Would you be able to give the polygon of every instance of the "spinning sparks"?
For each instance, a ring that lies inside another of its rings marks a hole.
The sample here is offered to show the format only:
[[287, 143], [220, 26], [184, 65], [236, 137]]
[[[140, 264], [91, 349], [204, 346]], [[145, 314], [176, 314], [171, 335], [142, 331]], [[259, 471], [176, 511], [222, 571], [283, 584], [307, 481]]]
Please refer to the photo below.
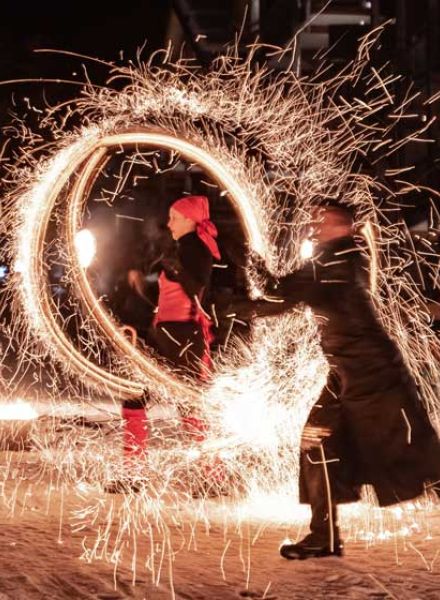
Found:
[[[71, 132], [61, 108], [46, 113], [41, 126], [52, 128], [54, 143], [35, 153], [37, 133], [19, 129], [29, 150], [21, 164], [10, 165], [11, 185], [4, 217], [9, 231], [8, 264], [19, 265], [8, 284], [14, 316], [7, 332], [19, 348], [20, 368], [33, 370], [36, 380], [46, 364], [56, 364], [56, 373], [48, 385], [56, 402], [64, 396], [84, 399], [81, 417], [42, 419], [31, 435], [41, 460], [33, 481], [49, 478], [76, 488], [79, 501], [74, 520], [78, 529], [96, 524], [97, 539], [84, 545], [86, 559], [104, 556], [117, 563], [123, 549], [136, 547], [136, 533], [148, 531], [152, 539], [169, 540], [169, 519], [194, 523], [215, 518], [275, 517], [268, 512], [269, 500], [295, 491], [298, 472], [298, 448], [302, 426], [325, 381], [328, 368], [320, 349], [316, 325], [308, 309], [299, 308], [285, 316], [256, 321], [246, 342], [235, 336], [234, 325], [241, 315], [232, 314], [227, 342], [215, 358], [212, 382], [202, 386], [180, 378], [157, 360], [152, 351], [130, 342], [121, 324], [106, 308], [88, 275], [96, 248], [91, 232], [83, 229], [87, 201], [108, 160], [118, 152], [130, 154], [127, 163], [147, 164], [149, 152], [168, 151], [171, 163], [179, 159], [200, 168], [235, 212], [250, 251], [263, 257], [273, 272], [284, 275], [312, 255], [313, 246], [302, 238], [310, 223], [310, 210], [319, 197], [330, 196], [354, 207], [368, 244], [372, 295], [383, 323], [399, 345], [416, 380], [433, 419], [438, 419], [440, 379], [434, 356], [440, 356], [440, 346], [428, 323], [426, 303], [405, 265], [420, 265], [402, 222], [391, 222], [377, 207], [376, 198], [416, 192], [399, 174], [393, 192], [370, 176], [352, 171], [353, 159], [362, 154], [376, 161], [398, 147], [391, 137], [398, 115], [404, 115], [406, 102], [400, 105], [387, 78], [381, 79], [367, 60], [377, 32], [363, 40], [351, 73], [324, 82], [299, 80], [291, 73], [253, 72], [252, 55], [242, 62], [233, 53], [217, 63], [218, 69], [204, 74], [180, 62], [159, 70], [147, 64], [113, 71], [111, 77], [126, 80], [123, 90], [87, 85], [72, 106], [82, 125]], [[109, 481], [127, 480], [127, 465], [122, 462], [120, 419], [110, 401], [140, 397], [146, 388], [156, 404], [149, 407], [150, 451], [130, 466], [130, 477], [122, 504], [96, 493]], [[178, 414], [182, 399], [210, 425], [203, 443], [182, 430]], [[70, 304], [68, 317], [54, 298], [48, 276], [53, 252], [60, 261]], [[369, 88], [370, 104], [345, 102], [341, 89], [359, 79]], [[291, 500], [287, 516], [280, 510], [284, 502], [274, 501], [277, 520], [295, 520], [296, 508]], [[195, 508], [193, 496], [223, 496], [216, 510], [203, 502]], [[2, 370], [3, 383], [11, 395], [19, 379]], [[257, 275], [249, 267], [247, 275], [251, 295], [261, 286]], [[372, 113], [393, 114], [388, 124], [372, 124]], [[438, 282], [437, 267], [424, 258], [424, 266], [433, 282]], [[117, 187], [109, 191], [112, 198], [123, 192], [126, 178], [122, 172]], [[100, 420], [87, 416], [100, 399]], [[153, 548], [147, 561], [154, 575], [157, 558]], [[420, 132], [411, 132], [412, 141], [426, 130], [426, 122]], [[71, 319], [75, 325], [75, 336], [68, 333]], [[112, 525], [118, 530], [110, 543]]]

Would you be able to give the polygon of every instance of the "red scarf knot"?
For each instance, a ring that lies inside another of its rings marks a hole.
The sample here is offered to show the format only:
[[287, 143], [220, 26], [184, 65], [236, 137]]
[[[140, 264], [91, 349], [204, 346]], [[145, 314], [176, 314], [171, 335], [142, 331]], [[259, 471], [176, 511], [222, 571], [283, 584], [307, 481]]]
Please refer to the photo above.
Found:
[[193, 220], [196, 224], [196, 232], [198, 236], [208, 248], [215, 259], [220, 260], [221, 257], [217, 243], [215, 239], [217, 236], [217, 228], [210, 219], [209, 208], [209, 202], [207, 196], [186, 196], [174, 202], [172, 208], [187, 218]]

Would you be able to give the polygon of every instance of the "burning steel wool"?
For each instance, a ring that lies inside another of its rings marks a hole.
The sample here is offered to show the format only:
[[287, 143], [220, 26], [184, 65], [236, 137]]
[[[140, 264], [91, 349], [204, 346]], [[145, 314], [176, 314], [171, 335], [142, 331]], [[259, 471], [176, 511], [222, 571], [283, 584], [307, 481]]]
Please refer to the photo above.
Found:
[[[22, 158], [9, 167], [10, 189], [2, 222], [9, 235], [8, 262], [15, 267], [7, 293], [13, 317], [5, 328], [20, 361], [19, 369], [38, 375], [48, 362], [54, 365], [50, 397], [39, 403], [46, 408], [29, 433], [33, 460], [7, 452], [4, 472], [5, 499], [13, 511], [20, 483], [10, 478], [11, 466], [25, 477], [28, 486], [51, 482], [48, 489], [61, 496], [70, 494], [69, 515], [76, 531], [85, 530], [84, 559], [104, 558], [115, 563], [136, 555], [137, 536], [151, 538], [150, 554], [143, 559], [156, 582], [174, 546], [173, 531], [189, 541], [197, 524], [255, 521], [296, 522], [303, 516], [294, 499], [298, 474], [298, 448], [302, 426], [325, 381], [327, 371], [313, 316], [302, 306], [285, 316], [254, 321], [250, 340], [245, 343], [235, 336], [234, 323], [241, 315], [232, 313], [226, 347], [216, 357], [211, 380], [202, 386], [179, 378], [146, 348], [133, 343], [95, 291], [76, 248], [90, 191], [112, 155], [134, 148], [137, 161], [158, 150], [201, 167], [235, 211], [250, 250], [264, 258], [274, 274], [287, 274], [313, 251], [309, 245], [300, 250], [310, 221], [310, 211], [319, 197], [329, 196], [355, 208], [359, 226], [368, 241], [372, 295], [383, 323], [401, 349], [434, 422], [439, 425], [439, 342], [431, 329], [422, 287], [410, 274], [423, 266], [436, 286], [439, 274], [428, 247], [423, 256], [417, 255], [402, 221], [377, 207], [416, 190], [397, 169], [379, 181], [352, 168], [359, 154], [376, 163], [410, 141], [421, 139], [431, 123], [424, 123], [406, 139], [395, 140], [394, 131], [412, 98], [397, 99], [392, 87], [396, 77], [371, 67], [368, 56], [380, 33], [379, 28], [364, 39], [350, 69], [327, 81], [297, 79], [293, 73], [252, 69], [254, 48], [245, 61], [232, 52], [218, 60], [211, 72], [201, 72], [182, 60], [172, 65], [164, 51], [161, 70], [148, 63], [116, 69], [111, 64], [108, 88], [84, 84], [81, 96], [66, 106], [53, 107], [41, 116], [41, 127], [51, 131], [53, 143], [40, 147], [39, 134], [20, 123], [10, 127], [22, 139]], [[126, 470], [121, 451], [122, 437], [118, 408], [120, 400], [139, 397], [146, 386], [158, 401], [150, 410], [150, 448], [129, 467], [138, 485], [121, 496], [102, 495], [107, 481], [124, 479]], [[366, 507], [347, 510], [347, 521], [351, 534], [370, 541], [393, 534], [409, 535], [414, 527], [425, 528], [423, 515], [416, 523], [415, 516], [432, 510], [429, 499], [406, 512], [380, 511], [366, 498]], [[64, 262], [72, 309], [67, 316], [54, 301], [46, 273], [54, 247]], [[181, 433], [178, 407], [183, 399], [209, 422], [209, 430], [202, 442]], [[344, 85], [363, 84], [370, 102], [347, 103], [343, 94]], [[18, 394], [20, 377], [3, 368], [0, 376], [8, 398]], [[81, 407], [73, 416], [49, 413], [62, 400]], [[249, 294], [257, 297], [262, 283], [250, 267], [247, 274]], [[74, 342], [66, 330], [74, 313], [79, 333]], [[220, 464], [222, 474], [212, 489], [206, 482]], [[123, 172], [112, 198], [125, 189]], [[166, 418], [154, 414], [157, 407], [166, 407]], [[433, 223], [439, 217], [432, 206]]]

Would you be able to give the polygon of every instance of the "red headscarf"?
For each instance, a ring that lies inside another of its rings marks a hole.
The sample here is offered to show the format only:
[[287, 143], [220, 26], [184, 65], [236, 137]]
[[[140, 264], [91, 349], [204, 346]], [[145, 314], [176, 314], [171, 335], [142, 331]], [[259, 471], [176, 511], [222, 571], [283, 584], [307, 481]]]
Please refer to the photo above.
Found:
[[215, 259], [220, 260], [220, 254], [218, 246], [215, 240], [217, 236], [217, 228], [210, 219], [208, 198], [205, 196], [187, 196], [175, 201], [171, 207], [187, 218], [193, 220], [196, 224], [196, 232], [199, 237], [206, 245]]

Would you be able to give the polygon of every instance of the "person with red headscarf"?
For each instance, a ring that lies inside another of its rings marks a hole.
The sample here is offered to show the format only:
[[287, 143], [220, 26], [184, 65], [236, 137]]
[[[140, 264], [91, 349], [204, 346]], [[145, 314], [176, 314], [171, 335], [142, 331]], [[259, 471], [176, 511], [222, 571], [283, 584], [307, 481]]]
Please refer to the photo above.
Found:
[[[210, 330], [210, 320], [202, 308], [203, 297], [211, 276], [213, 261], [220, 259], [220, 252], [216, 241], [217, 229], [210, 219], [208, 198], [204, 196], [187, 196], [175, 201], [169, 211], [168, 227], [175, 242], [175, 253], [162, 260], [162, 270], [159, 277], [159, 293], [157, 310], [154, 322], [154, 345], [159, 354], [180, 373], [204, 380], [208, 374], [210, 363], [209, 347], [212, 337]], [[149, 400], [148, 390], [141, 399], [124, 401], [122, 409], [124, 424], [124, 452], [128, 466], [147, 450], [148, 442], [148, 431], [145, 407]], [[193, 415], [190, 408], [181, 404], [180, 409], [184, 429], [198, 441], [205, 439], [206, 425], [204, 420]], [[132, 273], [130, 284], [137, 289], [138, 285]], [[115, 490], [107, 491], [122, 491], [118, 485]]]

